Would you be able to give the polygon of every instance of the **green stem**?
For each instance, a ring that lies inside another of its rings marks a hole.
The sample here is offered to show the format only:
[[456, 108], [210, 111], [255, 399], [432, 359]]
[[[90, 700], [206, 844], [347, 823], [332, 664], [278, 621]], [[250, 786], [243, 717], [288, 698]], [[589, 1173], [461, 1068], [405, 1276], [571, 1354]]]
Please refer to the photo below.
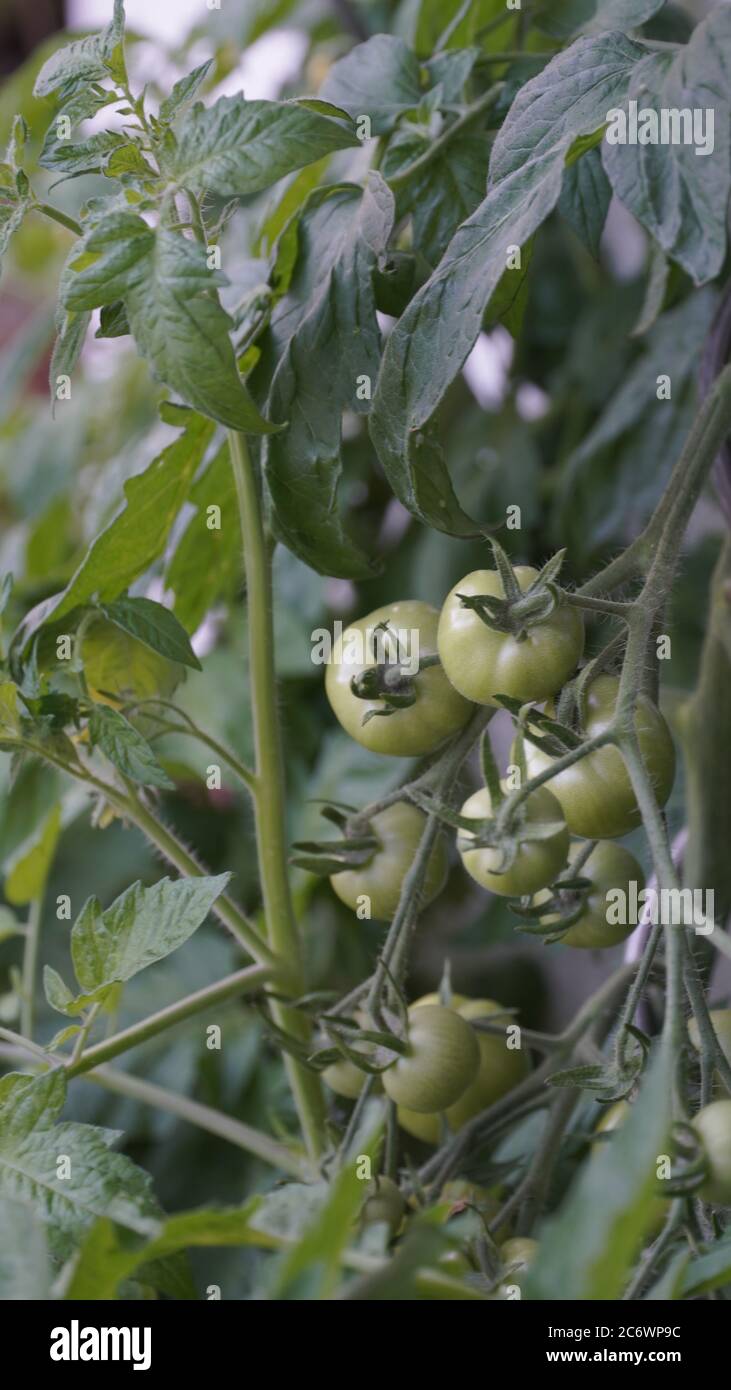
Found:
[[183, 998], [88, 1049], [78, 1058], [72, 1058], [68, 1066], [69, 1077], [81, 1075], [142, 1043], [181, 1022], [199, 1013], [232, 999], [258, 990], [272, 974], [271, 968], [260, 965], [250, 966]]
[[[108, 794], [110, 802], [139, 828], [164, 857], [186, 877], [204, 877], [205, 871], [178, 840], [172, 831], [144, 806], [138, 795], [130, 787], [128, 797], [123, 797], [110, 788]], [[272, 967], [280, 965], [276, 955], [262, 938], [238, 905], [225, 894], [218, 897], [211, 910], [229, 929], [258, 963]]]
[[87, 1018], [80, 1030], [75, 1042], [71, 1058], [69, 1069], [73, 1067], [80, 1059], [83, 1053], [86, 1041], [89, 1035], [100, 1010], [101, 1004], [97, 1002], [91, 1007]]
[[21, 1031], [27, 1038], [32, 1040], [35, 1026], [35, 1001], [40, 940], [40, 932], [43, 908], [43, 893], [30, 903], [25, 932], [22, 974]]
[[[296, 996], [304, 992], [304, 974], [298, 930], [289, 886], [286, 804], [282, 752], [278, 719], [272, 605], [271, 557], [264, 532], [257, 481], [244, 437], [236, 431], [227, 432], [240, 517], [247, 595], [249, 654], [254, 741], [256, 757], [254, 795], [258, 860], [265, 918], [271, 948], [287, 967], [287, 985]], [[320, 1078], [289, 1054], [284, 1060], [309, 1154], [316, 1159], [322, 1151], [325, 1109]], [[271, 1005], [275, 1023], [306, 1045], [311, 1037], [310, 1023], [302, 1013], [279, 1003]]]
[[80, 237], [84, 235], [84, 228], [74, 219], [52, 205], [45, 203], [35, 203], [34, 210], [53, 220]]
[[471, 124], [495, 103], [504, 84], [500, 82], [495, 84], [477, 100], [455, 121], [416, 159], [404, 168], [391, 175], [386, 181], [392, 189], [400, 187], [415, 175], [420, 173], [427, 167], [446, 149], [453, 138]]
[[228, 1142], [301, 1181], [311, 1180], [312, 1172], [308, 1163], [282, 1143], [244, 1123], [193, 1099], [173, 1093], [163, 1087], [124, 1072], [103, 1066], [84, 1078], [106, 1089], [175, 1116]]

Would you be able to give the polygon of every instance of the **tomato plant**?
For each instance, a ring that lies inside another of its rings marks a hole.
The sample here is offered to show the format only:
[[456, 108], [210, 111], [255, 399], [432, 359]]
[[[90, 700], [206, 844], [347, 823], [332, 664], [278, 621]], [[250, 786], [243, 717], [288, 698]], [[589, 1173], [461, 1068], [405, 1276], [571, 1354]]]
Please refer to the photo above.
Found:
[[62, 6], [12, 27], [2, 96], [0, 354], [0, 1298], [36, 1301], [489, 1301], [698, 1304], [710, 1317], [731, 1291], [729, 718], [731, 542], [731, 289], [729, 252], [731, 7], [708, 0], [393, 1], [223, 6], [129, 8], [109, 0], [99, 32], [48, 32]]

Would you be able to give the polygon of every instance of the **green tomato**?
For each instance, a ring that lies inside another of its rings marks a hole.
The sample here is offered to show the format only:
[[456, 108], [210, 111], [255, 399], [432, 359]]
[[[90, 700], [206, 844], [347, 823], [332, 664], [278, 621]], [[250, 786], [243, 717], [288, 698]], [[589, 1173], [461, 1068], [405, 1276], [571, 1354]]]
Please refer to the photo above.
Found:
[[700, 1192], [701, 1197], [708, 1202], [724, 1206], [731, 1206], [731, 1098], [712, 1102], [703, 1108], [694, 1118], [693, 1127], [701, 1140], [708, 1162], [708, 1177]]
[[[487, 847], [470, 849], [469, 844], [475, 837], [471, 831], [459, 830], [457, 844], [465, 869], [478, 884], [501, 896], [516, 897], [531, 894], [554, 880], [566, 863], [569, 847], [569, 835], [562, 809], [557, 800], [546, 787], [540, 787], [523, 802], [522, 811], [526, 822], [558, 822], [560, 827], [547, 838], [526, 841], [519, 848], [512, 864], [503, 872], [496, 872], [501, 858], [499, 849]], [[488, 788], [484, 787], [472, 795], [461, 808], [461, 816], [490, 818], [493, 804]]]
[[[445, 602], [439, 619], [438, 648], [444, 670], [455, 689], [469, 700], [485, 705], [493, 703], [495, 694], [508, 695], [523, 701], [544, 699], [558, 691], [573, 673], [582, 655], [584, 644], [584, 627], [580, 611], [562, 601], [547, 619], [528, 628], [523, 639], [489, 628], [476, 612], [462, 605], [460, 595], [474, 596], [484, 594], [504, 598], [502, 582], [496, 571], [478, 570], [469, 574], [452, 589]], [[538, 571], [521, 565], [514, 570], [520, 587], [524, 592], [536, 578]]]
[[[631, 882], [636, 882], [640, 892], [644, 886], [644, 875], [641, 867], [633, 855], [623, 847], [609, 842], [599, 842], [578, 871], [578, 876], [590, 879], [592, 885], [584, 901], [584, 912], [561, 939], [561, 944], [580, 949], [598, 949], [614, 946], [626, 939], [635, 929], [635, 923], [621, 924], [607, 921], [607, 893], [612, 889], [619, 889], [629, 896]], [[569, 865], [574, 862], [584, 846], [578, 842], [569, 850]], [[548, 889], [536, 894], [534, 902], [537, 906], [551, 896]], [[559, 920], [558, 914], [548, 914], [544, 920], [546, 924]]]
[[[369, 1076], [373, 1083], [373, 1090], [381, 1090], [380, 1077], [374, 1074], [368, 1074], [346, 1057], [325, 1069], [322, 1073], [322, 1080], [334, 1093], [343, 1098], [353, 1100], [358, 1098]], [[356, 1021], [364, 1028], [368, 1028], [368, 1020], [365, 1014], [358, 1011], [355, 1015]], [[323, 1046], [329, 1045], [326, 1039], [323, 1039]]]
[[[589, 754], [551, 779], [550, 788], [561, 804], [571, 833], [590, 839], [617, 838], [640, 825], [641, 816], [623, 758], [617, 748], [608, 745]], [[670, 794], [675, 776], [675, 755], [672, 737], [666, 722], [655, 704], [647, 696], [640, 696], [635, 715], [635, 725], [642, 757], [652, 781], [658, 804], [664, 806]], [[590, 737], [601, 733], [612, 720], [619, 684], [617, 677], [606, 675], [597, 678], [587, 690], [585, 732]], [[555, 760], [525, 739], [527, 773], [531, 777], [545, 770]]]
[[385, 1092], [396, 1105], [425, 1114], [436, 1114], [445, 1110], [459, 1098], [475, 1078], [479, 1066], [480, 1052], [475, 1032], [465, 1020], [452, 1010], [436, 1005], [415, 1007], [409, 1010], [408, 1051], [383, 1073], [382, 1078]]
[[507, 1240], [500, 1247], [499, 1253], [505, 1265], [517, 1264], [520, 1268], [514, 1273], [519, 1274], [525, 1273], [534, 1261], [538, 1253], [539, 1243], [534, 1239], [527, 1237], [515, 1237]]
[[[425, 602], [406, 600], [384, 606], [347, 627], [326, 671], [325, 686], [329, 702], [342, 727], [359, 743], [374, 752], [401, 757], [420, 756], [434, 751], [466, 723], [472, 708], [451, 686], [439, 664], [427, 667], [413, 675], [414, 703], [385, 715], [383, 700], [358, 698], [351, 688], [351, 680], [384, 658], [395, 663], [399, 654], [395, 637], [397, 631], [405, 634], [399, 653], [413, 660], [436, 654], [438, 612]], [[391, 636], [375, 630], [383, 623], [389, 624]]]
[[361, 1213], [361, 1221], [366, 1225], [385, 1223], [394, 1235], [402, 1223], [406, 1205], [405, 1200], [397, 1184], [389, 1177], [381, 1176], [369, 1184], [368, 1191]]
[[[510, 1091], [526, 1077], [530, 1063], [521, 1049], [507, 1049], [505, 1038], [475, 1029], [480, 1055], [477, 1075], [456, 1102], [445, 1111], [449, 1130], [456, 1132], [474, 1117]], [[406, 1132], [426, 1143], [438, 1144], [440, 1136], [440, 1119], [438, 1115], [416, 1113], [402, 1106], [398, 1112], [399, 1123]], [[503, 1006], [493, 1000], [483, 999], [470, 999], [453, 994], [450, 1008], [468, 1021], [503, 1012]], [[439, 1001], [439, 996], [435, 994], [426, 996], [412, 1005], [412, 1009], [431, 1006]]]
[[[406, 802], [398, 802], [373, 816], [370, 823], [380, 845], [368, 863], [357, 868], [344, 870], [331, 876], [330, 882], [337, 896], [349, 907], [363, 916], [368, 904], [361, 901], [366, 896], [370, 901], [369, 917], [378, 920], [391, 920], [397, 908], [404, 878], [414, 860], [426, 823], [426, 818], [420, 810]], [[448, 868], [445, 837], [440, 831], [428, 861], [421, 900], [425, 906], [443, 890], [446, 881]]]

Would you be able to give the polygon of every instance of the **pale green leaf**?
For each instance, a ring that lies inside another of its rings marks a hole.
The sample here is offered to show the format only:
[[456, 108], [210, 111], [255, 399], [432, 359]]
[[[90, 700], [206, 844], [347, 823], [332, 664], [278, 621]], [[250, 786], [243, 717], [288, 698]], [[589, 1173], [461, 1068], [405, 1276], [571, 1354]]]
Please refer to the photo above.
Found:
[[125, 506], [95, 540], [64, 592], [44, 616], [44, 620], [55, 622], [71, 610], [95, 597], [108, 601], [114, 599], [151, 565], [164, 549], [170, 529], [185, 500], [187, 492], [213, 435], [213, 427], [210, 421], [188, 410], [176, 409], [167, 413], [168, 422], [185, 425], [183, 432], [156, 457], [146, 470], [127, 481], [124, 487]]
[[346, 110], [355, 119], [362, 115], [370, 116], [372, 135], [382, 135], [394, 126], [402, 113], [418, 106], [423, 94], [419, 63], [415, 53], [402, 39], [382, 32], [354, 47], [347, 54], [332, 65], [320, 89], [321, 96]]
[[100, 81], [111, 76], [118, 79], [124, 73], [122, 50], [124, 31], [124, 9], [123, 0], [114, 0], [114, 14], [111, 22], [101, 33], [87, 36], [58, 49], [44, 64], [37, 77], [33, 91], [35, 96], [44, 97], [70, 83], [75, 85]]
[[119, 711], [104, 705], [95, 704], [89, 719], [89, 731], [92, 745], [98, 748], [124, 776], [139, 784], [169, 789], [175, 785], [160, 766], [150, 745], [142, 735]]
[[178, 128], [178, 143], [167, 172], [182, 186], [197, 194], [209, 192], [228, 198], [262, 191], [285, 175], [330, 153], [359, 143], [352, 126], [322, 114], [299, 102], [247, 101], [241, 94], [219, 98], [210, 108], [198, 103], [185, 115]]
[[153, 1235], [158, 1227], [158, 1209], [152, 1195], [150, 1177], [123, 1155], [109, 1151], [119, 1136], [113, 1131], [71, 1122], [55, 1124], [66, 1098], [65, 1070], [58, 1068], [37, 1077], [11, 1073], [0, 1079], [0, 1196], [29, 1205], [47, 1227], [52, 1252], [65, 1259], [84, 1232], [101, 1215], [143, 1235]]
[[148, 966], [164, 958], [177, 949], [202, 925], [215, 901], [224, 890], [230, 878], [229, 872], [215, 876], [176, 880], [163, 879], [151, 887], [145, 887], [139, 882], [132, 885], [103, 912], [95, 897], [88, 900], [74, 925], [71, 935], [71, 952], [77, 980], [83, 991], [92, 992], [113, 982], [126, 981]]
[[44, 1301], [50, 1297], [50, 1270], [45, 1232], [31, 1207], [23, 1202], [2, 1197], [0, 1201], [0, 1301]]
[[25, 840], [5, 863], [5, 895], [8, 901], [15, 906], [31, 902], [41, 896], [53, 859], [61, 827], [61, 803], [56, 803], [29, 837]]

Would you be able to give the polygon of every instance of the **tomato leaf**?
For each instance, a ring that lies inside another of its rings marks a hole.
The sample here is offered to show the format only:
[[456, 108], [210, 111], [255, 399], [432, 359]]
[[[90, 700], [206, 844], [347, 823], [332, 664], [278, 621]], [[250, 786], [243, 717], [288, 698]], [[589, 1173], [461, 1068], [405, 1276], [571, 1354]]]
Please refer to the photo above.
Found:
[[144, 785], [170, 789], [175, 785], [160, 766], [150, 745], [134, 726], [118, 711], [107, 706], [96, 704], [89, 718], [89, 731], [92, 744], [100, 749], [116, 768], [131, 780]]
[[688, 44], [675, 51], [652, 53], [636, 66], [627, 94], [642, 110], [653, 110], [659, 122], [663, 112], [712, 113], [714, 120], [712, 133], [705, 118], [702, 132], [709, 141], [704, 154], [696, 143], [668, 142], [615, 144], [603, 143], [603, 163], [615, 192], [670, 257], [678, 262], [698, 286], [716, 278], [724, 263], [727, 246], [727, 214], [731, 182], [731, 102], [728, 89], [728, 54], [731, 43], [731, 12], [721, 6], [696, 27]]
[[559, 202], [566, 156], [577, 136], [595, 131], [605, 121], [607, 109], [624, 96], [632, 69], [645, 50], [622, 35], [579, 40], [521, 89], [494, 144], [488, 196], [455, 234], [440, 264], [412, 301], [387, 340], [371, 414], [371, 435], [398, 499], [418, 517], [442, 531], [468, 536], [477, 529], [456, 500], [433, 428], [433, 417], [450, 383], [458, 373], [481, 331], [484, 312], [506, 269], [508, 246], [523, 246]]
[[209, 269], [204, 247], [161, 225], [153, 229], [136, 213], [115, 210], [101, 217], [78, 244], [61, 277], [60, 301], [67, 310], [89, 310], [123, 300], [131, 332], [157, 379], [170, 385], [186, 402], [229, 427], [259, 434], [273, 428], [259, 413], [238, 374], [229, 332], [230, 322], [218, 299], [217, 288], [229, 282], [221, 272]]
[[423, 94], [419, 63], [415, 53], [401, 38], [386, 33], [374, 35], [365, 42], [357, 45], [332, 65], [320, 89], [320, 96], [348, 111], [352, 117], [370, 116], [372, 135], [380, 135], [392, 129], [403, 112], [418, 107]]
[[[84, 1232], [98, 1217], [107, 1216], [126, 1229], [145, 1235], [154, 1234], [158, 1224], [158, 1209], [151, 1192], [151, 1179], [127, 1157], [110, 1151], [118, 1137], [117, 1132], [75, 1122], [55, 1123], [66, 1099], [66, 1079], [62, 1067], [37, 1077], [11, 1073], [0, 1079], [0, 1196], [30, 1206], [48, 1230], [49, 1244], [53, 1254], [65, 1259]], [[68, 1161], [61, 1170], [59, 1160], [62, 1155]]]
[[593, 1153], [582, 1169], [557, 1214], [548, 1219], [542, 1233], [539, 1254], [526, 1279], [524, 1295], [528, 1299], [609, 1300], [620, 1298], [628, 1268], [653, 1217], [650, 1197], [654, 1190], [657, 1158], [667, 1144], [671, 1121], [672, 1061], [667, 1050], [660, 1047], [646, 1073], [628, 1119], [609, 1144]]
[[0, 1301], [47, 1301], [50, 1297], [51, 1276], [45, 1231], [32, 1207], [19, 1200], [11, 1200], [3, 1197], [0, 1202]]
[[165, 548], [169, 531], [185, 500], [188, 489], [213, 435], [213, 426], [210, 421], [189, 410], [167, 407], [162, 415], [169, 423], [184, 424], [183, 432], [157, 456], [145, 470], [124, 483], [125, 506], [95, 540], [60, 598], [51, 603], [43, 616], [43, 622], [56, 621], [76, 607], [87, 603], [95, 596], [102, 600], [113, 600], [149, 567]]
[[216, 601], [231, 599], [240, 582], [241, 558], [241, 537], [237, 519], [235, 486], [228, 447], [224, 445], [191, 489], [188, 500], [196, 509], [179, 539], [168, 565], [164, 585], [175, 593], [174, 613], [189, 632], [193, 632]]
[[603, 168], [600, 151], [594, 147], [566, 168], [558, 207], [559, 211], [594, 258], [598, 259], [600, 243], [612, 195], [611, 185]]
[[5, 863], [5, 896], [12, 905], [19, 906], [39, 898], [44, 888], [54, 855], [61, 827], [61, 804], [56, 802], [30, 835], [17, 849]]
[[115, 982], [128, 980], [148, 966], [164, 958], [177, 949], [201, 926], [215, 901], [225, 888], [232, 875], [225, 873], [216, 876], [172, 881], [164, 878], [150, 888], [136, 882], [103, 911], [95, 897], [88, 900], [73, 927], [71, 935], [71, 954], [78, 983], [85, 992], [92, 993]]
[[258, 192], [270, 186], [285, 175], [330, 153], [360, 143], [352, 126], [313, 109], [305, 102], [247, 101], [241, 94], [219, 98], [210, 108], [198, 103], [183, 117], [177, 132], [177, 145], [164, 170], [181, 185], [196, 194], [212, 193], [229, 198]]
[[84, 37], [57, 50], [43, 65], [36, 79], [33, 91], [35, 97], [44, 97], [70, 84], [77, 85], [101, 81], [110, 77], [118, 79], [124, 75], [123, 39], [124, 35], [124, 0], [114, 0], [114, 9], [112, 21], [101, 33]]
[[102, 603], [98, 606], [106, 618], [131, 636], [167, 659], [197, 670], [202, 668], [191, 647], [187, 632], [173, 612], [162, 605], [144, 597], [121, 597], [109, 603]]
[[595, 33], [603, 31], [634, 29], [642, 24], [663, 8], [665, 0], [547, 0], [536, 13], [535, 24], [553, 37], [564, 38], [577, 33]]
[[375, 566], [345, 531], [335, 501], [341, 465], [342, 411], [367, 412], [370, 392], [358, 394], [358, 383], [375, 381], [380, 363], [380, 338], [372, 279], [379, 256], [385, 251], [393, 221], [393, 197], [379, 174], [370, 173], [364, 191], [348, 184], [316, 191], [309, 199], [297, 223], [298, 256], [289, 288], [272, 315], [269, 343], [270, 355], [284, 338], [281, 355], [274, 371], [267, 407], [270, 418], [289, 422], [286, 429], [268, 439], [264, 448], [264, 476], [274, 507], [278, 533], [294, 553], [319, 572], [346, 577], [367, 577]]

